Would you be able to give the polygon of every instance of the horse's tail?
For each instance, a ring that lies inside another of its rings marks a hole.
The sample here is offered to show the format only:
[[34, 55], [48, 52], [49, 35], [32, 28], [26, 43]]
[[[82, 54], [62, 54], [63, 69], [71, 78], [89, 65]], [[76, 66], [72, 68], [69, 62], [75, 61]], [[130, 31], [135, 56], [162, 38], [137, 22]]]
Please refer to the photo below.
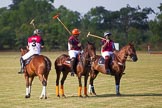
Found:
[[59, 62], [58, 64], [59, 60], [60, 57], [59, 57], [55, 60], [54, 64], [55, 66], [55, 70], [56, 70], [60, 69], [58, 67]]
[[51, 69], [51, 64], [52, 64], [49, 58], [45, 56], [44, 56], [46, 64], [47, 70], [48, 71], [52, 70]]
[[54, 63], [55, 67], [56, 70], [57, 68], [57, 58]]

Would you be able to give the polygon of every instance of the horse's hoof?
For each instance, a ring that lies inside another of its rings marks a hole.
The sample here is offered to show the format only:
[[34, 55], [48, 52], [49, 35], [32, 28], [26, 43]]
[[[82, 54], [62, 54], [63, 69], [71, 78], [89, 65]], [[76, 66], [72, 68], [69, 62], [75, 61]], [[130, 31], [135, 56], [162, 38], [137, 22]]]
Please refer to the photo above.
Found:
[[45, 95], [41, 96], [40, 95], [39, 99], [44, 99], [42, 98], [47, 99], [47, 96], [43, 96]]
[[30, 98], [30, 95], [26, 95], [25, 98]]
[[58, 98], [60, 98], [60, 95], [57, 95]]
[[63, 94], [62, 97], [65, 98], [67, 97]]
[[83, 96], [86, 97], [90, 97], [87, 95]]
[[78, 96], [82, 98], [84, 96], [80, 95]]
[[116, 96], [121, 96], [121, 94], [119, 93], [117, 93]]
[[93, 91], [92, 95], [96, 96], [96, 93], [94, 92]]
[[91, 91], [90, 95], [92, 95], [96, 96], [96, 93], [94, 92], [92, 93]]

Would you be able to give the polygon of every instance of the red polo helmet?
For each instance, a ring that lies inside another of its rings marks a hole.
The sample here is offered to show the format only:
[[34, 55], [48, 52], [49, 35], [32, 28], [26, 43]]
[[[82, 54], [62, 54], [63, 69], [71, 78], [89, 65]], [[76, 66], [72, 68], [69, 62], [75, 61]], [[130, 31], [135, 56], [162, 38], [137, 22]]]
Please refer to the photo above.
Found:
[[76, 28], [72, 30], [72, 35], [79, 35], [80, 33], [80, 31]]

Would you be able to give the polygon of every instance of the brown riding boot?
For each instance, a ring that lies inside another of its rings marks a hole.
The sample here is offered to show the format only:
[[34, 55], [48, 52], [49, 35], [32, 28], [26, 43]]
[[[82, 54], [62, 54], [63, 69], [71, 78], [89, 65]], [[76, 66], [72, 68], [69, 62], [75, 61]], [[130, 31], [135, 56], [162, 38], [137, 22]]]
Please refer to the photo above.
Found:
[[71, 65], [71, 76], [74, 76], [75, 72], [75, 62], [76, 62], [75, 58], [72, 58], [70, 63]]
[[111, 72], [109, 66], [109, 62], [110, 58], [111, 57], [107, 56], [105, 58], [105, 67], [106, 73], [111, 75]]

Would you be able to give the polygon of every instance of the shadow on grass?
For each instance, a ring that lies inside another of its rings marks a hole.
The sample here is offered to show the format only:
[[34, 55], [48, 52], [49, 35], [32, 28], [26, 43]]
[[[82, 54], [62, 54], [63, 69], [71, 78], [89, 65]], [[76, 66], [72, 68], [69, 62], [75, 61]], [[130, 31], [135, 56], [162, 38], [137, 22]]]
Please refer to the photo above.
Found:
[[104, 97], [102, 98], [107, 97], [136, 97], [147, 96], [145, 97], [154, 96], [161, 97], [162, 95], [162, 94], [150, 93], [139, 94], [141, 93], [137, 94], [122, 94], [118, 96], [115, 94], [107, 94], [95, 95], [97, 96], [93, 95], [88, 95], [88, 97], [82, 96], [84, 97], [79, 97], [76, 95], [71, 95], [73, 96], [69, 95], [65, 97], [60, 97], [60, 99], [63, 98], [61, 99], [74, 98], [97, 98], [102, 97], [100, 98]]
[[154, 93], [140, 93], [142, 94], [139, 93], [137, 94], [122, 94], [119, 96], [118, 96], [115, 94], [104, 94], [93, 96], [94, 97], [132, 97], [145, 96], [149, 96], [147, 97], [152, 96], [162, 96], [162, 94]]

